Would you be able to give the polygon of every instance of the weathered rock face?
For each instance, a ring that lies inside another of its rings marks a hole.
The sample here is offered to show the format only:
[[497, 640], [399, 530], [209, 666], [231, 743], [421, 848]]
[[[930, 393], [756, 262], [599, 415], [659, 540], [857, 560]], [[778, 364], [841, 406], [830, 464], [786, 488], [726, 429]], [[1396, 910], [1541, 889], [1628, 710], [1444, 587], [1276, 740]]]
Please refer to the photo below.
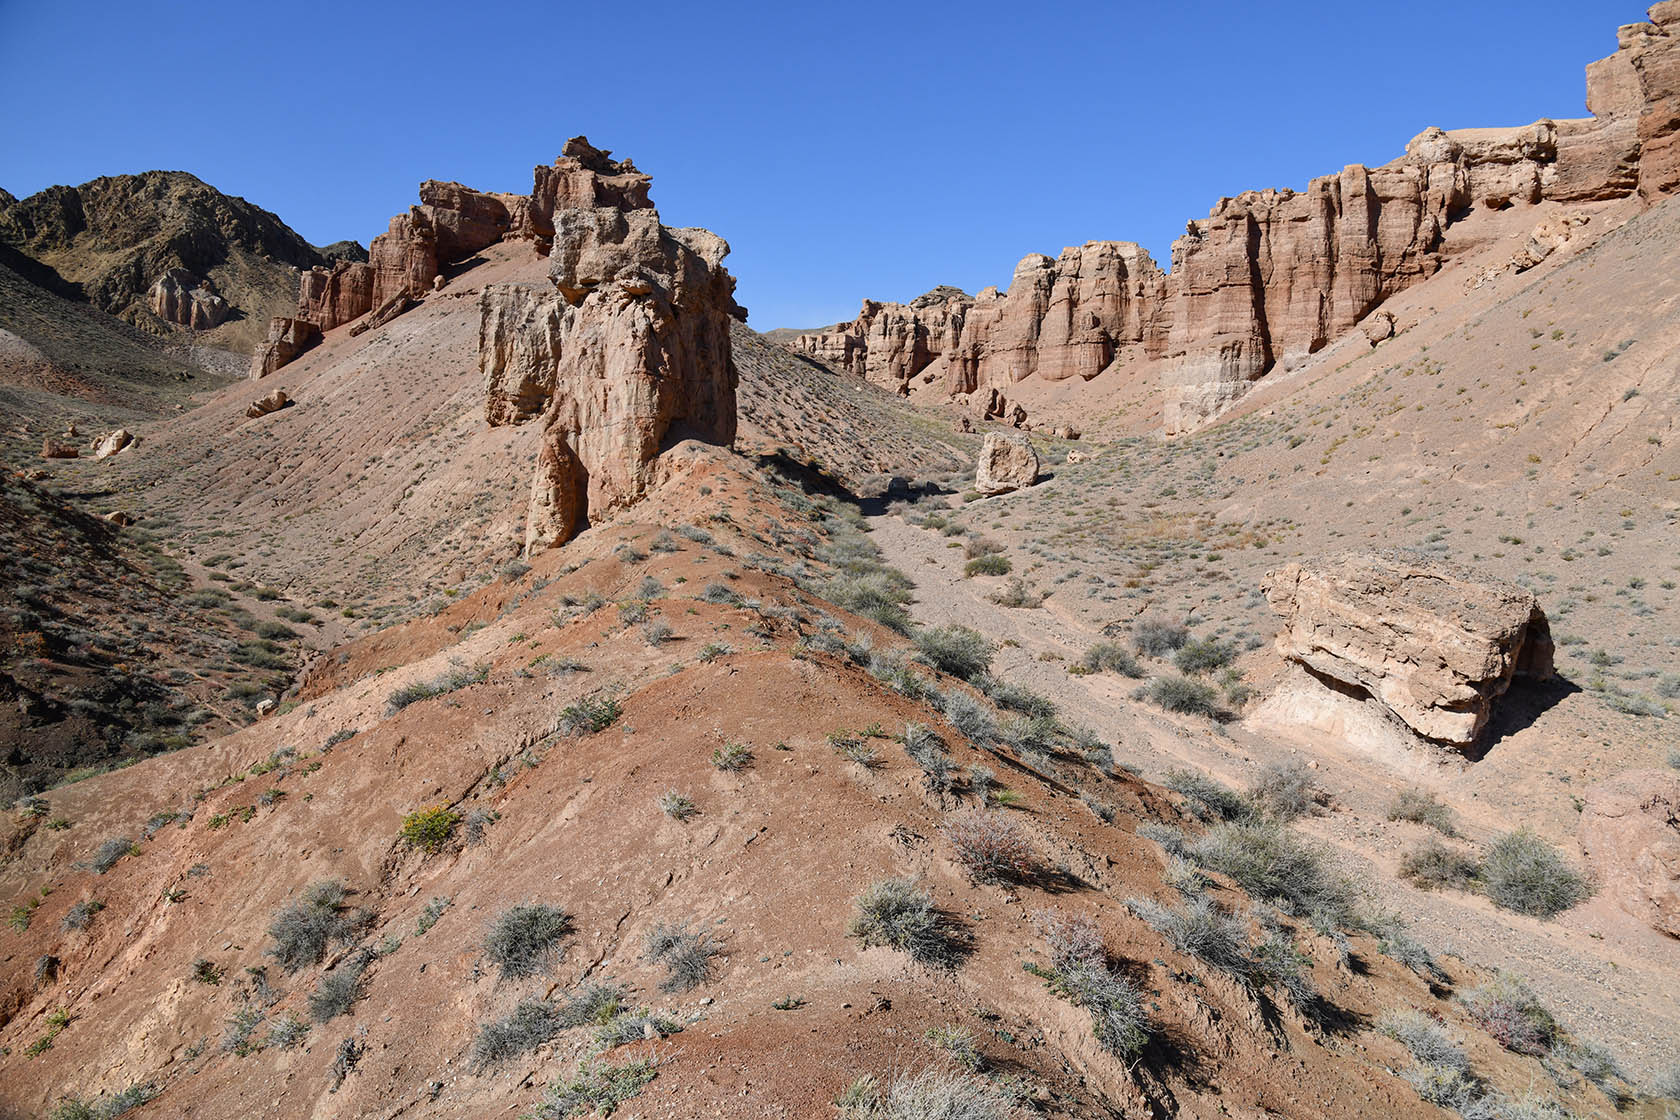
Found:
[[652, 208], [649, 198], [650, 177], [638, 171], [630, 160], [612, 160], [609, 152], [594, 148], [584, 136], [569, 139], [552, 166], [534, 168], [532, 193], [525, 208], [514, 212], [513, 225], [516, 235], [535, 240], [539, 252], [548, 253], [552, 246], [555, 212], [572, 209], [613, 208], [627, 210]]
[[979, 493], [989, 496], [1006, 493], [1034, 485], [1038, 479], [1040, 464], [1038, 457], [1025, 435], [992, 432], [986, 435], [977, 465], [975, 488]]
[[1026, 378], [1090, 378], [1133, 357], [1159, 360], [1166, 432], [1190, 430], [1228, 407], [1272, 369], [1288, 369], [1358, 326], [1382, 301], [1440, 270], [1446, 228], [1475, 209], [1666, 194], [1680, 189], [1680, 0], [1652, 7], [1651, 22], [1621, 28], [1618, 53], [1587, 68], [1589, 118], [1492, 129], [1426, 130], [1409, 142], [1405, 156], [1379, 168], [1354, 165], [1312, 181], [1304, 192], [1265, 189], [1222, 200], [1174, 243], [1170, 276], [1129, 242], [1094, 242], [1052, 258], [1034, 253], [1020, 261], [1006, 295], [989, 288], [961, 309], [961, 331], [955, 346], [941, 352], [937, 342], [950, 328], [902, 305], [866, 302], [858, 320], [791, 339], [791, 347], [838, 368], [892, 387], [928, 370], [957, 395], [1003, 389]]
[[320, 330], [312, 323], [298, 318], [273, 317], [267, 335], [254, 354], [250, 374], [252, 380], [265, 377], [289, 363], [320, 339]]
[[[548, 292], [521, 285], [492, 285], [481, 296], [480, 365], [486, 380], [486, 418], [491, 424], [520, 423], [542, 415], [545, 435], [529, 504], [526, 551], [564, 543], [582, 524], [635, 501], [659, 480], [659, 454], [674, 441], [691, 438], [727, 445], [734, 439], [736, 374], [729, 335], [729, 319], [745, 315], [733, 300], [734, 280], [721, 265], [729, 246], [706, 230], [666, 228], [645, 201], [645, 185], [622, 196], [631, 206], [575, 206], [554, 211]], [[571, 173], [560, 178], [571, 198], [615, 197], [612, 181], [591, 189]], [[621, 171], [590, 172], [614, 181], [625, 177]], [[599, 154], [594, 166], [624, 168]]]
[[254, 401], [248, 406], [245, 414], [247, 418], [255, 419], [279, 411], [292, 405], [292, 401], [283, 390], [277, 389]]
[[231, 310], [227, 302], [215, 291], [214, 286], [184, 269], [167, 270], [148, 289], [148, 302], [152, 312], [164, 320], [198, 330], [206, 330], [218, 325], [226, 319]]
[[94, 459], [104, 459], [114, 456], [133, 444], [133, 436], [125, 429], [119, 428], [107, 434], [96, 441], [94, 448]]
[[1601, 892], [1627, 912], [1671, 937], [1680, 938], [1680, 773], [1657, 770], [1632, 770], [1588, 788], [1577, 832]]
[[1524, 589], [1416, 555], [1393, 552], [1349, 554], [1322, 562], [1291, 564], [1270, 573], [1262, 589], [1284, 623], [1277, 639], [1278, 652], [1321, 677], [1368, 692], [1421, 736], [1461, 747], [1473, 743], [1488, 720], [1493, 701], [1505, 692], [1514, 676], [1550, 677], [1553, 649], [1545, 616], [1534, 596]]
[[374, 269], [366, 262], [338, 260], [328, 268], [317, 267], [303, 273], [300, 280], [297, 318], [312, 322], [324, 332], [367, 314], [373, 307]]
[[828, 331], [803, 334], [792, 340], [795, 349], [840, 370], [862, 376], [875, 383], [896, 389], [904, 386], [959, 342], [965, 315], [975, 301], [963, 291], [940, 286], [905, 304], [865, 300], [857, 319]]

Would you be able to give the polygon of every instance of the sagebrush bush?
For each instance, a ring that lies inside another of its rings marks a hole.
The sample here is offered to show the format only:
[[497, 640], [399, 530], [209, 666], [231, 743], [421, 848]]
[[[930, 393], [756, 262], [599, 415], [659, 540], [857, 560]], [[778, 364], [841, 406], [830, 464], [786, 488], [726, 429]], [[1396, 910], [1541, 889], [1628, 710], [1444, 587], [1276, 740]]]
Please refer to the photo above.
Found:
[[1454, 814], [1450, 808], [1440, 802], [1432, 792], [1414, 786], [1403, 789], [1395, 796], [1388, 809], [1387, 816], [1390, 821], [1408, 821], [1425, 825], [1448, 837], [1455, 837], [1457, 832]]
[[1188, 628], [1157, 617], [1144, 617], [1134, 623], [1131, 633], [1133, 647], [1137, 653], [1153, 657], [1163, 657], [1183, 647], [1188, 639]]
[[1223, 714], [1220, 706], [1218, 693], [1212, 686], [1180, 676], [1156, 678], [1150, 682], [1145, 693], [1149, 700], [1164, 709], [1178, 713], [1216, 718]]
[[95, 899], [84, 899], [71, 906], [66, 912], [61, 921], [61, 929], [65, 931], [85, 931], [90, 927], [95, 917], [104, 907], [103, 903]]
[[1029, 879], [1036, 869], [1036, 857], [1024, 828], [1003, 811], [994, 809], [973, 809], [954, 815], [943, 831], [953, 847], [956, 860], [977, 883]]
[[134, 843], [130, 837], [122, 835], [109, 837], [101, 843], [89, 861], [89, 867], [100, 874], [106, 873], [119, 861], [134, 850]]
[[1490, 984], [1467, 993], [1463, 999], [1470, 1016], [1505, 1049], [1518, 1053], [1538, 1056], [1550, 1053], [1560, 1038], [1562, 1028], [1529, 987], [1517, 976], [1501, 972]]
[[1196, 896], [1170, 908], [1147, 898], [1129, 898], [1124, 905], [1162, 935], [1177, 949], [1248, 982], [1253, 974], [1245, 923], [1204, 896]]
[[989, 671], [994, 653], [994, 647], [982, 634], [968, 627], [956, 625], [920, 630], [915, 637], [915, 644], [924, 657], [937, 669], [965, 680]]
[[663, 1038], [683, 1030], [682, 1024], [674, 1019], [646, 1008], [616, 1013], [600, 1025], [595, 1032], [595, 1044], [603, 1048], [610, 1048], [652, 1037]]
[[336, 880], [324, 880], [311, 885], [296, 902], [290, 903], [275, 913], [267, 932], [276, 944], [269, 952], [287, 973], [321, 962], [329, 944], [335, 941], [348, 941], [368, 918], [364, 911], [347, 912], [344, 902], [348, 892], [344, 883]]
[[691, 798], [674, 789], [669, 789], [657, 799], [657, 804], [665, 814], [679, 821], [686, 821], [696, 814], [698, 810]]
[[557, 1020], [562, 1028], [605, 1024], [617, 1015], [628, 993], [623, 986], [610, 982], [586, 984], [566, 996], [560, 1003], [556, 1011]]
[[858, 1078], [834, 1103], [839, 1112], [838, 1120], [1008, 1120], [1014, 1113], [1011, 1100], [991, 1081], [967, 1073], [927, 1070], [895, 1076], [884, 1089], [873, 1076]]
[[1110, 968], [1099, 930], [1088, 916], [1064, 913], [1053, 909], [1037, 913], [1033, 919], [1047, 940], [1052, 962], [1051, 976], [1046, 977], [1052, 989], [1089, 1013], [1095, 1036], [1105, 1049], [1126, 1061], [1134, 1059], [1146, 1046], [1151, 1032], [1151, 1021], [1140, 990]]
[[972, 741], [983, 745], [994, 739], [997, 734], [996, 721], [988, 708], [969, 694], [957, 688], [953, 688], [942, 696], [942, 710], [948, 722], [960, 733]]
[[443, 805], [439, 805], [411, 812], [405, 816], [399, 834], [402, 841], [410, 847], [419, 849], [429, 854], [435, 854], [449, 842], [461, 818], [460, 814]]
[[854, 913], [848, 924], [847, 934], [860, 940], [865, 947], [884, 946], [903, 951], [919, 964], [940, 969], [954, 969], [963, 959], [963, 943], [955, 927], [937, 908], [931, 895], [910, 879], [888, 878], [875, 881], [854, 902]]
[[722, 947], [707, 933], [691, 931], [686, 923], [656, 925], [646, 936], [644, 946], [644, 959], [665, 965], [667, 974], [660, 986], [662, 991], [669, 993], [689, 991], [711, 978], [712, 959], [722, 953]]
[[712, 752], [711, 763], [717, 770], [733, 773], [746, 769], [752, 763], [753, 753], [749, 745], [737, 742], [727, 742]]
[[1056, 714], [1056, 706], [1050, 699], [1024, 686], [990, 676], [980, 676], [974, 683], [991, 699], [1002, 708], [1040, 719], [1052, 719]]
[[991, 576], [1000, 576], [1009, 574], [1012, 569], [1012, 564], [1008, 557], [998, 554], [989, 554], [969, 560], [964, 566], [964, 576], [971, 577], [978, 575]]
[[307, 1035], [310, 1028], [308, 1024], [294, 1015], [288, 1015], [272, 1025], [264, 1043], [265, 1046], [273, 1046], [283, 1050], [289, 1050], [299, 1045]]
[[610, 695], [584, 696], [561, 710], [558, 723], [562, 734], [579, 737], [600, 732], [611, 726], [622, 715], [622, 707], [618, 700]]
[[1585, 877], [1566, 863], [1551, 846], [1526, 827], [1499, 837], [1489, 848], [1482, 862], [1481, 874], [1486, 895], [1498, 906], [1538, 918], [1550, 918], [1584, 901], [1592, 893]]
[[1227, 874], [1256, 899], [1280, 904], [1288, 912], [1307, 916], [1323, 928], [1332, 929], [1358, 926], [1357, 892], [1353, 884], [1334, 869], [1322, 853], [1276, 822], [1228, 822], [1216, 823], [1207, 833], [1186, 845], [1185, 854], [1205, 868]]
[[1186, 798], [1191, 815], [1202, 821], [1227, 820], [1249, 820], [1255, 816], [1252, 803], [1241, 795], [1201, 772], [1187, 769], [1175, 769], [1166, 772], [1161, 782], [1164, 786]]
[[487, 679], [489, 670], [488, 665], [481, 665], [473, 668], [454, 667], [437, 677], [427, 681], [416, 682], [398, 689], [391, 694], [387, 702], [386, 715], [392, 715], [417, 702], [450, 693]]
[[1473, 855], [1450, 846], [1431, 836], [1402, 853], [1399, 869], [1400, 875], [1420, 888], [1431, 890], [1447, 887], [1462, 890], [1473, 890], [1481, 867]]
[[1086, 650], [1079, 663], [1085, 669], [1090, 672], [1110, 671], [1135, 679], [1145, 677], [1145, 671], [1130, 651], [1121, 643], [1104, 641], [1093, 644]]
[[1281, 820], [1290, 820], [1310, 813], [1327, 802], [1328, 797], [1317, 785], [1309, 768], [1299, 760], [1286, 760], [1265, 765], [1249, 791], [1251, 800], [1267, 813]]
[[908, 580], [899, 573], [889, 570], [857, 575], [839, 575], [821, 588], [823, 596], [838, 606], [875, 621], [899, 633], [908, 634], [911, 629], [911, 617], [905, 606], [911, 599]]
[[482, 1025], [473, 1041], [469, 1056], [470, 1066], [480, 1070], [509, 1060], [534, 1049], [553, 1038], [561, 1029], [559, 1009], [549, 1001], [533, 995], [521, 999], [507, 1016]]
[[363, 954], [356, 954], [347, 959], [320, 978], [315, 991], [309, 996], [308, 1005], [311, 1018], [318, 1023], [323, 1023], [348, 1012], [361, 993], [361, 982], [370, 958]]
[[541, 973], [557, 955], [560, 941], [572, 931], [572, 917], [562, 908], [548, 903], [534, 902], [511, 907], [493, 921], [486, 935], [485, 953], [505, 978], [520, 978]]
[[597, 1057], [585, 1057], [573, 1074], [551, 1085], [544, 1099], [533, 1114], [536, 1120], [566, 1120], [593, 1111], [608, 1117], [625, 1101], [637, 1096], [657, 1075], [657, 1061], [652, 1058], [637, 1059], [618, 1065], [609, 1064]]
[[1469, 1061], [1457, 1041], [1437, 1019], [1415, 1010], [1386, 1011], [1379, 1019], [1377, 1025], [1380, 1032], [1402, 1043], [1419, 1064], [1446, 1067], [1468, 1075], [1470, 1068]]
[[1199, 675], [1227, 666], [1237, 655], [1234, 647], [1210, 638], [1186, 642], [1174, 656], [1174, 663], [1182, 672]]

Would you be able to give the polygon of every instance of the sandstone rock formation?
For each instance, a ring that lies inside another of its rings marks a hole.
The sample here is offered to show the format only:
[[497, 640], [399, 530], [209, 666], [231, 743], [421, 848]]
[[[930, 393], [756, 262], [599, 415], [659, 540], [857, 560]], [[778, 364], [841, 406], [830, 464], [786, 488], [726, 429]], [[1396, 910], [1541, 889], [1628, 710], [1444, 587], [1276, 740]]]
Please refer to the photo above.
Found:
[[128, 447], [133, 443], [133, 436], [125, 429], [119, 428], [98, 439], [95, 444], [94, 459], [104, 459], [114, 456]]
[[1038, 457], [1026, 435], [993, 432], [986, 435], [979, 457], [976, 474], [975, 488], [980, 494], [990, 496], [1006, 493], [1034, 485], [1038, 479], [1040, 465]]
[[1513, 257], [1510, 267], [1514, 272], [1522, 272], [1539, 264], [1570, 241], [1576, 228], [1587, 223], [1588, 218], [1583, 214], [1571, 212], [1549, 216], [1536, 225], [1522, 248]]
[[272, 318], [267, 336], [254, 353], [250, 373], [251, 379], [261, 379], [289, 363], [320, 339], [320, 331], [315, 324], [302, 319], [276, 316]]
[[[575, 140], [546, 182], [557, 200], [586, 203], [553, 210], [548, 290], [515, 284], [491, 285], [481, 294], [480, 365], [486, 384], [486, 419], [493, 425], [522, 423], [542, 415], [545, 434], [528, 506], [526, 552], [563, 543], [586, 521], [633, 502], [659, 480], [659, 455], [674, 442], [689, 438], [727, 445], [735, 438], [735, 375], [729, 333], [730, 317], [745, 318], [733, 298], [734, 279], [721, 266], [728, 244], [706, 230], [666, 228], [646, 200], [646, 178]], [[622, 204], [595, 205], [602, 198]]]
[[214, 286], [185, 269], [175, 268], [167, 271], [154, 282], [148, 291], [148, 302], [153, 313], [165, 320], [197, 330], [206, 330], [218, 325], [226, 319], [231, 310], [227, 302], [215, 291]]
[[1284, 623], [1277, 637], [1277, 651], [1322, 678], [1369, 693], [1424, 738], [1461, 746], [1472, 744], [1488, 721], [1492, 703], [1518, 674], [1542, 679], [1551, 675], [1553, 650], [1546, 618], [1533, 594], [1525, 590], [1415, 553], [1352, 553], [1319, 562], [1293, 563], [1269, 573], [1262, 590]]
[[43, 442], [41, 454], [42, 458], [58, 459], [78, 458], [80, 453], [78, 448], [73, 445], [63, 443], [48, 437]]
[[252, 402], [247, 408], [245, 414], [247, 418], [255, 419], [279, 411], [294, 404], [283, 389], [277, 389], [264, 396]]
[[1587, 118], [1491, 129], [1425, 130], [1411, 140], [1404, 155], [1383, 167], [1351, 166], [1311, 181], [1305, 190], [1254, 190], [1220, 201], [1174, 243], [1170, 275], [1131, 242], [1093, 242], [1063, 251], [1057, 259], [1033, 253], [1020, 262], [1006, 294], [988, 288], [972, 299], [934, 296], [956, 289], [939, 289], [907, 305], [867, 301], [854, 321], [792, 338], [789, 346], [836, 368], [901, 390], [915, 377], [938, 381], [953, 395], [993, 392], [1028, 378], [1090, 377], [1140, 358], [1152, 362], [1164, 388], [1163, 422], [1168, 435], [1196, 427], [1242, 397], [1259, 377], [1297, 364], [1362, 323], [1384, 300], [1441, 269], [1445, 229], [1475, 209], [1622, 198], [1636, 192], [1651, 199], [1680, 189], [1680, 0], [1654, 5], [1650, 22], [1621, 28], [1617, 53], [1587, 67]]
[[1671, 937], [1680, 938], [1680, 772], [1636, 769], [1589, 787], [1577, 831], [1601, 893], [1629, 913]]
[[373, 267], [365, 262], [338, 260], [328, 268], [316, 267], [303, 273], [300, 279], [297, 318], [314, 323], [323, 332], [366, 315], [373, 307]]

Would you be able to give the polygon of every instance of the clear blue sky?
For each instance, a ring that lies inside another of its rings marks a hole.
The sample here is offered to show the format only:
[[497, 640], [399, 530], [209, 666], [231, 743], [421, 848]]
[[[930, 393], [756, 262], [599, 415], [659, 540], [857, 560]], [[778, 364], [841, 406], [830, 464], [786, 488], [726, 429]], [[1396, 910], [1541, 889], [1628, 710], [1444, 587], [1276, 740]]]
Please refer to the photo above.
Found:
[[1421, 128], [1501, 125], [1585, 114], [1583, 65], [1614, 50], [1616, 25], [1644, 19], [1644, 4], [1603, 0], [1425, 0], [1384, 6], [1346, 3], [932, 3], [514, 2], [309, 3], [0, 0], [0, 185], [21, 197], [48, 185], [154, 168], [183, 169], [275, 212], [311, 241], [368, 240], [414, 199], [422, 178], [456, 179], [482, 189], [528, 191], [532, 165], [551, 161], [566, 138], [581, 132], [654, 175], [653, 196], [668, 225], [706, 225], [732, 242], [731, 266], [755, 327], [810, 326], [852, 317], [862, 296], [906, 300], [936, 284], [1005, 285], [1020, 256], [1095, 239], [1139, 240], [1166, 267], [1171, 240], [1221, 196], [1267, 186], [1296, 186], [1351, 162], [1386, 163]]

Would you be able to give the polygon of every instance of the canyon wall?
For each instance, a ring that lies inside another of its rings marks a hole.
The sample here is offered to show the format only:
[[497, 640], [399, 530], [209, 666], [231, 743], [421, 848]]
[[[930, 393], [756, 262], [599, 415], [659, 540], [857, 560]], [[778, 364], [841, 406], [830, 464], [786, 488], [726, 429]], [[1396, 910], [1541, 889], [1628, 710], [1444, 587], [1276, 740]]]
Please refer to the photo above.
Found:
[[1139, 360], [1151, 362], [1165, 392], [1162, 417], [1168, 434], [1191, 429], [1231, 405], [1266, 373], [1291, 367], [1347, 332], [1391, 296], [1441, 269], [1444, 231], [1476, 209], [1665, 196], [1680, 185], [1680, 0], [1652, 6], [1649, 21], [1620, 28], [1617, 53], [1587, 67], [1587, 117], [1504, 128], [1422, 131], [1403, 156], [1379, 168], [1354, 165], [1311, 181], [1304, 191], [1264, 189], [1220, 200], [1205, 219], [1193, 220], [1173, 246], [1170, 275], [1133, 243], [1104, 241], [1021, 259], [1006, 293], [989, 288], [973, 298], [943, 287], [906, 304], [866, 300], [856, 320], [789, 339], [791, 349], [905, 393], [917, 377], [957, 397], [983, 392], [989, 401], [1023, 379], [1089, 378]]

